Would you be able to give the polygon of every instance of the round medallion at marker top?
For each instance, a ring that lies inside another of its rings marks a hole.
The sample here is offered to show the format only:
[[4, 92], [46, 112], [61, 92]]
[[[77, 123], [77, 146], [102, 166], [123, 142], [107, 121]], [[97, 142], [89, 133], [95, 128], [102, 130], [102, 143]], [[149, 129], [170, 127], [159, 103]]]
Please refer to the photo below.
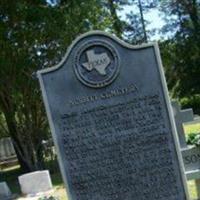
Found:
[[117, 76], [119, 72], [119, 57], [116, 49], [111, 45], [102, 41], [96, 40], [95, 42], [94, 40], [82, 45], [78, 49], [77, 54], [75, 58], [75, 63], [74, 67], [75, 73], [77, 77], [81, 82], [87, 86], [95, 88], [105, 87], [113, 82]]

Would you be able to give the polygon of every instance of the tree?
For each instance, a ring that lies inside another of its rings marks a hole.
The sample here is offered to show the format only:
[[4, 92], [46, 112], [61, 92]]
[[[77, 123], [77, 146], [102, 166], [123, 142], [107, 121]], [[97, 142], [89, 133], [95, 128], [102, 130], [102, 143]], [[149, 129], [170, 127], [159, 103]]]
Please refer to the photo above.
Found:
[[[102, 6], [106, 8], [110, 14], [111, 18], [111, 22], [110, 24], [109, 31], [113, 33], [120, 38], [132, 44], [136, 44], [146, 42], [148, 38], [147, 33], [152, 34], [148, 31], [146, 31], [146, 26], [149, 22], [144, 19], [144, 13], [148, 12], [148, 11], [156, 6], [156, 0], [142, 1], [144, 0], [102, 0]], [[120, 12], [124, 12], [125, 10], [125, 6], [130, 6], [133, 8], [134, 12], [132, 10], [131, 12], [127, 14], [126, 20], [125, 20], [120, 17]], [[137, 11], [135, 12], [135, 10], [139, 10]]]
[[145, 25], [143, 11], [142, 3], [141, 0], [138, 0], [138, 5], [140, 13], [141, 18], [141, 22], [144, 36], [143, 38], [144, 42], [147, 42], [147, 37]]
[[127, 15], [127, 23], [125, 31], [125, 38], [127, 38], [127, 41], [131, 43], [132, 44], [138, 44], [148, 42], [148, 41], [150, 38], [150, 36], [154, 33], [154, 29], [150, 31], [146, 28], [149, 23], [149, 21], [145, 19], [145, 14], [148, 13], [151, 9], [155, 8], [157, 4], [155, 0], [148, 1], [138, 0], [132, 0], [133, 10], [129, 13]]
[[142, 18], [142, 22], [143, 21], [141, 24], [141, 16], [137, 13], [135, 13], [131, 11], [131, 12], [127, 14], [127, 18], [129, 23], [128, 24], [126, 27], [125, 32], [126, 37], [128, 42], [132, 44], [140, 44], [146, 42], [147, 42], [147, 38], [146, 25], [144, 25], [148, 22], [144, 21], [144, 18]]
[[[67, 47], [77, 35], [91, 29], [103, 29], [108, 26], [109, 20], [106, 13], [97, 1], [90, 0], [86, 1], [77, 0], [75, 1], [55, 1], [54, 4], [39, 0], [20, 0], [16, 1], [6, 0], [2, 0], [0, 4], [0, 43], [1, 47], [0, 56], [0, 111], [6, 123], [6, 127], [9, 133], [12, 138], [19, 162], [23, 170], [30, 171], [41, 169], [44, 167], [43, 146], [43, 140], [49, 137], [48, 127], [43, 105], [38, 84], [38, 80], [34, 79], [34, 74], [38, 69], [51, 66], [59, 62], [65, 52]], [[2, 119], [0, 123], [4, 123]]]
[[[171, 91], [172, 97], [179, 98], [179, 99], [186, 98], [188, 99], [188, 102], [194, 101], [194, 99], [200, 99], [200, 45], [200, 0], [186, 0], [182, 1], [178, 0], [169, 0], [167, 1], [161, 1], [161, 9], [165, 14], [165, 18], [168, 22], [162, 31], [166, 34], [168, 32], [174, 33], [174, 36], [167, 41], [162, 44], [162, 53], [164, 58], [164, 63], [166, 67], [166, 71], [168, 79], [169, 86]], [[189, 103], [189, 106], [196, 106]]]
[[6, 137], [10, 136], [9, 135], [9, 132], [8, 132], [6, 124], [5, 119], [2, 113], [0, 111], [0, 123], [1, 121], [0, 126], [0, 139]]
[[102, 8], [106, 10], [109, 14], [110, 18], [110, 26], [107, 27], [108, 30], [109, 28], [109, 32], [113, 33], [117, 36], [122, 39], [125, 30], [126, 24], [126, 22], [120, 18], [119, 13], [119, 12], [123, 10], [123, 6], [130, 5], [131, 5], [131, 0], [100, 0]]

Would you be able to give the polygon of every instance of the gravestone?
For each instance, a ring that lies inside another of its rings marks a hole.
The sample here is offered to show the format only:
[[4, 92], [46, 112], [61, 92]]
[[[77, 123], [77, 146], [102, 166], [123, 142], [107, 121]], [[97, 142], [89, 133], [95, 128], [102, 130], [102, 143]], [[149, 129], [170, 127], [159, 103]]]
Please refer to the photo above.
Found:
[[183, 123], [191, 124], [198, 123], [198, 121], [194, 120], [193, 110], [191, 109], [192, 108], [188, 109], [181, 110], [179, 103], [176, 101], [172, 101], [172, 106], [175, 117], [176, 127], [177, 125], [177, 130], [181, 147], [181, 151], [183, 159], [186, 177], [187, 177], [187, 180], [194, 180], [197, 192], [198, 199], [199, 197], [200, 199], [200, 147], [192, 146], [187, 146], [184, 129], [183, 127]]
[[22, 193], [26, 195], [34, 195], [38, 193], [45, 192], [52, 189], [52, 184], [48, 169], [43, 171], [37, 171], [30, 173], [28, 173], [18, 177], [19, 182], [21, 190]]
[[60, 166], [65, 183], [69, 199], [74, 200], [123, 200], [130, 200], [134, 199], [141, 200], [184, 200], [188, 199], [185, 176], [183, 172], [183, 165], [176, 135], [170, 104], [158, 49], [157, 44], [148, 44], [136, 47], [129, 45], [110, 35], [98, 31], [85, 34], [74, 41], [63, 60], [58, 66], [37, 72], [41, 87], [44, 101], [59, 159]]
[[187, 180], [193, 180], [195, 181], [195, 185], [197, 193], [197, 197], [200, 198], [200, 147], [192, 146], [190, 146], [190, 147], [182, 149], [182, 154], [184, 163], [186, 178], [187, 176]]
[[192, 109], [187, 109], [181, 110], [180, 106], [177, 101], [172, 101], [172, 105], [175, 119], [176, 126], [178, 134], [179, 140], [179, 141], [181, 148], [187, 148], [186, 138], [185, 135], [184, 131], [183, 124], [184, 123], [191, 121], [193, 121], [194, 118], [193, 111]]
[[187, 144], [184, 129], [183, 124], [186, 123], [190, 123], [192, 122], [194, 118], [193, 111], [191, 108], [182, 110], [181, 109], [179, 104], [178, 101], [173, 101], [171, 102], [174, 114], [175, 120], [177, 127], [178, 136], [179, 136], [180, 145], [182, 144], [181, 148], [182, 158], [183, 156], [184, 167], [187, 177], [188, 180], [197, 179], [200, 175], [197, 175], [197, 172], [200, 173], [200, 147], [192, 146], [187, 146]]
[[199, 199], [200, 197], [200, 147], [192, 146], [190, 146], [190, 147], [182, 149], [182, 155], [184, 163], [186, 178], [187, 176], [187, 180], [194, 180], [195, 182], [195, 186], [197, 191], [197, 195]]
[[0, 161], [3, 160], [4, 160], [13, 156], [17, 156], [16, 155], [12, 142], [12, 141], [10, 137], [8, 137], [0, 139]]
[[[189, 180], [200, 179], [200, 147], [191, 146], [186, 149], [184, 149], [183, 148], [182, 153], [184, 164], [185, 169], [187, 178]], [[200, 187], [199, 188], [200, 190]]]
[[18, 161], [17, 158], [14, 148], [12, 141], [13, 140], [9, 137], [4, 138], [0, 139], [0, 169], [6, 166], [15, 165], [16, 165], [17, 161]]
[[0, 200], [10, 200], [12, 195], [11, 196], [11, 192], [7, 184], [5, 183], [7, 182], [0, 182]]
[[172, 107], [174, 112], [177, 129], [178, 134], [179, 138], [180, 144], [182, 147], [181, 151], [183, 159], [186, 177], [187, 177], [187, 180], [194, 180], [197, 192], [197, 195], [199, 199], [200, 197], [200, 147], [192, 146], [187, 146], [184, 129], [183, 127], [183, 123], [190, 123], [194, 122], [194, 118], [193, 111], [192, 109], [187, 109], [181, 110], [179, 103], [176, 101], [172, 101]]

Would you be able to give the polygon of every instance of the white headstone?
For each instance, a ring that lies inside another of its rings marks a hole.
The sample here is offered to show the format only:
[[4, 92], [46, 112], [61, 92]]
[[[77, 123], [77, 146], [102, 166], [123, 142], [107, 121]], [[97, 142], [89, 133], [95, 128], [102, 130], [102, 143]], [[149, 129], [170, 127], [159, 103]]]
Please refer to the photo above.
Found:
[[36, 194], [41, 192], [45, 192], [52, 189], [52, 184], [48, 169], [44, 171], [38, 171], [30, 173], [28, 173], [18, 177], [18, 178], [22, 193], [27, 195], [31, 195]]
[[192, 109], [187, 109], [181, 110], [180, 106], [177, 101], [173, 101], [171, 102], [174, 114], [175, 119], [176, 127], [178, 134], [180, 144], [181, 148], [187, 148], [187, 145], [184, 131], [183, 124], [184, 123], [191, 121], [193, 121], [194, 118], [193, 111]]
[[5, 149], [4, 148], [3, 141], [1, 138], [0, 143], [0, 160], [3, 160], [6, 156]]
[[11, 157], [16, 155], [12, 141], [13, 140], [9, 137], [4, 138], [0, 139], [0, 160], [3, 160], [11, 158]]
[[5, 183], [7, 182], [0, 182], [0, 200], [5, 200], [10, 198], [11, 196], [11, 192], [7, 184]]
[[195, 182], [197, 194], [198, 200], [200, 196], [200, 149], [199, 147], [191, 146], [187, 146], [184, 129], [183, 127], [183, 123], [193, 122], [194, 124], [194, 119], [193, 110], [191, 109], [187, 109], [181, 110], [180, 106], [177, 101], [173, 101], [171, 102], [174, 114], [176, 125], [177, 130], [179, 138], [179, 140], [181, 148], [182, 155], [184, 163], [185, 173], [188, 180], [195, 180]]

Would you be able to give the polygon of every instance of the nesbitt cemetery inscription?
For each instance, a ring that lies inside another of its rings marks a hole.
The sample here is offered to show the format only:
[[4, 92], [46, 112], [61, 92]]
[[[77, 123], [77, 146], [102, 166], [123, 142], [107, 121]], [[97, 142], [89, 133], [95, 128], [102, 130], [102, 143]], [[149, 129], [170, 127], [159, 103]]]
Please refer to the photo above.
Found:
[[73, 200], [167, 200], [184, 200], [188, 199], [182, 162], [180, 158], [168, 97], [158, 51], [156, 44], [133, 47], [122, 42], [116, 38], [101, 32], [92, 32], [84, 35], [75, 40], [65, 57], [59, 66], [38, 72], [44, 100], [54, 139], [58, 152], [60, 165], [69, 198]]

